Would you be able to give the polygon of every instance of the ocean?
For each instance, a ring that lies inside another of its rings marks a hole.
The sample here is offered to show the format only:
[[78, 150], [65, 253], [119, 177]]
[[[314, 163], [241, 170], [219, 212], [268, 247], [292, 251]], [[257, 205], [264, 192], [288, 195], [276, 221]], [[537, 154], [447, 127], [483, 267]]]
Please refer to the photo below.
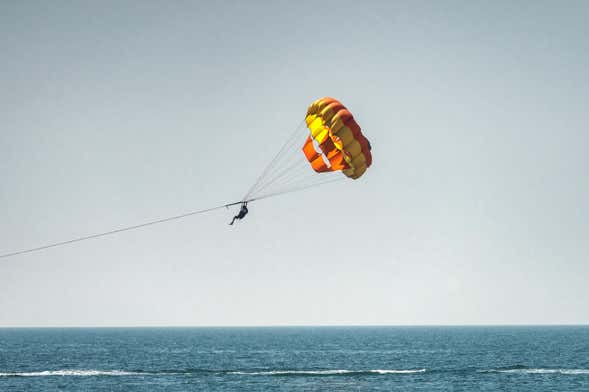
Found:
[[589, 326], [534, 326], [494, 327], [303, 327], [167, 328], [0, 328], [0, 392], [30, 391], [535, 391], [589, 391]]

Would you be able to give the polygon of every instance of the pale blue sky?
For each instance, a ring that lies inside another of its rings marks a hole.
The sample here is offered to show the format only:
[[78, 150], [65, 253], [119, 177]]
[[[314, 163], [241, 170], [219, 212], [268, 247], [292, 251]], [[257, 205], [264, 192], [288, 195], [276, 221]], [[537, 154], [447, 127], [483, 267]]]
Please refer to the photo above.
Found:
[[230, 202], [241, 197], [302, 117], [310, 101], [326, 95], [339, 98], [351, 109], [373, 146], [374, 165], [363, 178], [253, 203], [247, 220], [233, 229], [226, 225], [233, 212], [223, 210], [120, 235], [0, 260], [0, 326], [85, 325], [204, 325], [589, 323], [589, 182], [588, 175], [589, 3], [582, 1], [254, 2], [226, 1], [28, 2], [0, 3], [0, 205], [0, 254]]

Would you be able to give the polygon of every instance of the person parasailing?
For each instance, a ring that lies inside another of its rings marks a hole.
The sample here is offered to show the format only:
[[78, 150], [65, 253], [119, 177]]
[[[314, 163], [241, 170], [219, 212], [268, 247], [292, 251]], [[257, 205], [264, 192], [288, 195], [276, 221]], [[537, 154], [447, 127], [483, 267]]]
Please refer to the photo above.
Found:
[[248, 213], [247, 202], [243, 202], [241, 206], [241, 208], [238, 214], [234, 216], [232, 220], [229, 224], [229, 225], [233, 225], [236, 219], [239, 220], [243, 219]]

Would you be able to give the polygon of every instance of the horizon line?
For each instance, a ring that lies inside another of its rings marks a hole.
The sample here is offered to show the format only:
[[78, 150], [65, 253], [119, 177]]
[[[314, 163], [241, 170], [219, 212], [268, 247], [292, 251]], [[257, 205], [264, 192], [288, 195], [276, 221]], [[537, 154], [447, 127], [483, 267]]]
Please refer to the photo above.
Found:
[[35, 325], [26, 325], [4, 326], [0, 325], [0, 329], [130, 329], [171, 328], [189, 328], [193, 329], [218, 328], [331, 328], [359, 328], [382, 327], [400, 328], [421, 327], [570, 327], [589, 327], [589, 323], [499, 323], [495, 324], [474, 323], [470, 324], [287, 324], [253, 325], [147, 325], [49, 325], [45, 326]]

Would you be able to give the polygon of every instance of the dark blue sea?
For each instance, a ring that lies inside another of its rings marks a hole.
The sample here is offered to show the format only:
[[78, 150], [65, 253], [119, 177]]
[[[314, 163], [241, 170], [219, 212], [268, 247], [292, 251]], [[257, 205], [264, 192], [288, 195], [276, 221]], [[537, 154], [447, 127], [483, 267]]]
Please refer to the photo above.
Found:
[[248, 328], [132, 328], [0, 329], [0, 391], [340, 391], [589, 391], [589, 327], [556, 326], [552, 327], [288, 327]]

